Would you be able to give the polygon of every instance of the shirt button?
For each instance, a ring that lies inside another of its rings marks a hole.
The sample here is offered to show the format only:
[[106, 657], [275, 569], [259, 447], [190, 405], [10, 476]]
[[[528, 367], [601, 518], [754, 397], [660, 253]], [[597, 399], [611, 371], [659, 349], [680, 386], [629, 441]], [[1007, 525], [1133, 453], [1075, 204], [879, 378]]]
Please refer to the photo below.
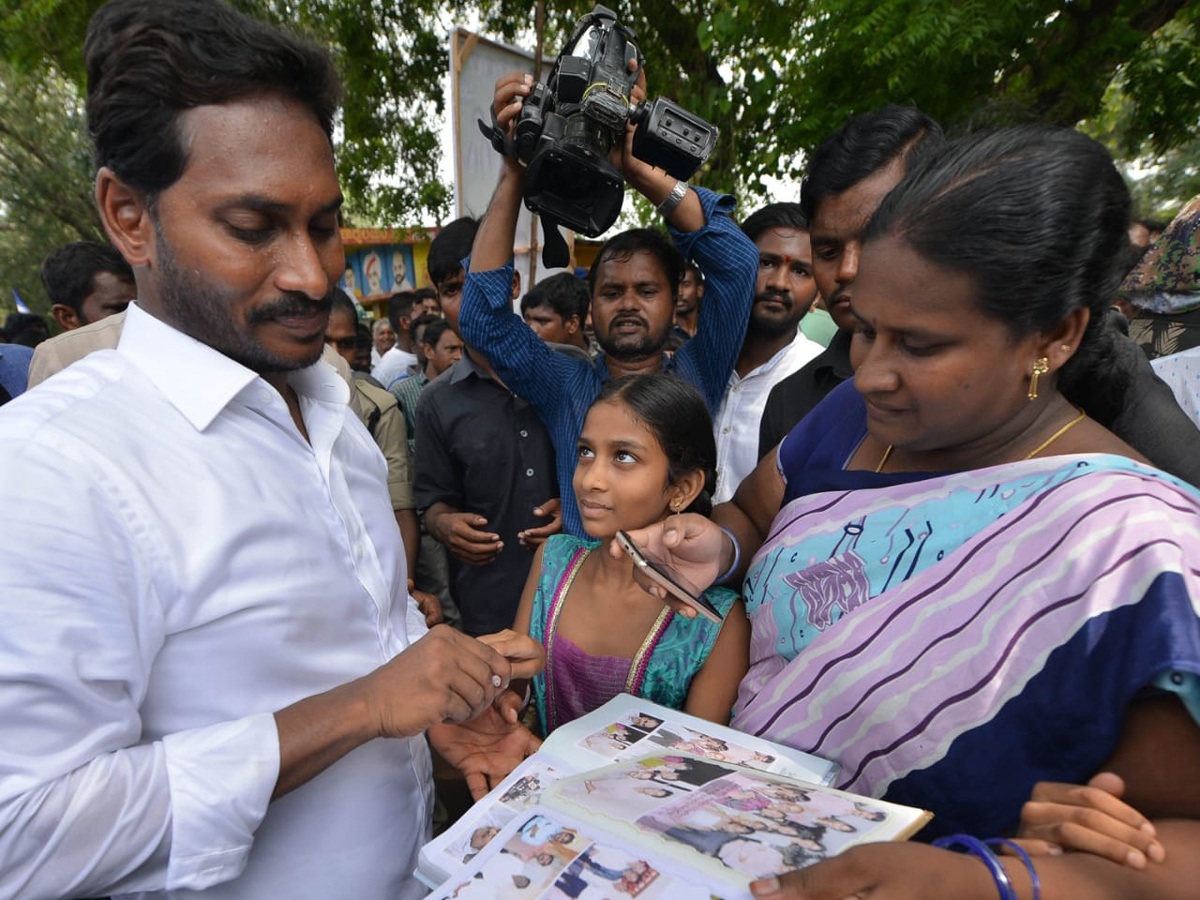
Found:
[[519, 433], [522, 438], [524, 438], [528, 437], [528, 433], [527, 430], [522, 429]]
[[735, 392], [740, 392], [740, 385], [736, 385], [731, 389]]
[[530, 468], [529, 467], [526, 471], [527, 478], [528, 477], [532, 477], [534, 474], [534, 469]]
[[1177, 686], [1181, 686], [1184, 682], [1184, 677], [1181, 673], [1177, 672], [1173, 672], [1170, 677], [1172, 683]]
[[354, 554], [356, 559], [361, 560], [363, 557], [363, 548], [360, 543], [356, 543], [353, 548], [354, 550]]
[[723, 434], [727, 434], [731, 431], [730, 427], [725, 427], [721, 430]]

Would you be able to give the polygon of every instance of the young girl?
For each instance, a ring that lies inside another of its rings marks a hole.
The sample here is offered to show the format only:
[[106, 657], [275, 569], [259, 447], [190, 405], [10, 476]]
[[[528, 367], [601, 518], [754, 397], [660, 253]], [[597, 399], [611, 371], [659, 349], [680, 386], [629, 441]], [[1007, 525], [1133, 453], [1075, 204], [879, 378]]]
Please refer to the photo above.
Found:
[[546, 668], [533, 679], [533, 697], [544, 734], [595, 709], [622, 691], [723, 724], [728, 721], [739, 683], [748, 666], [748, 625], [741, 600], [730, 590], [712, 587], [704, 595], [724, 616], [723, 623], [678, 615], [635, 583], [629, 558], [615, 559], [602, 549], [619, 531], [642, 528], [684, 511], [709, 513], [716, 457], [710, 417], [703, 399], [693, 386], [674, 376], [655, 374], [626, 377], [607, 386], [589, 409], [579, 440], [579, 458], [573, 484], [588, 540], [562, 534], [551, 537], [539, 548], [518, 611], [514, 628], [539, 640], [546, 649]]

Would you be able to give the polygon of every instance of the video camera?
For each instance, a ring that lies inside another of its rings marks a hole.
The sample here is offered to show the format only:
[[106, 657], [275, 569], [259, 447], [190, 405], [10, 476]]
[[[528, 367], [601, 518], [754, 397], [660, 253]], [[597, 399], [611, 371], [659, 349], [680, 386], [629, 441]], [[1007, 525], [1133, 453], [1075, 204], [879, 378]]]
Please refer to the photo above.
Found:
[[[570, 40], [558, 57], [545, 83], [534, 83], [516, 120], [513, 140], [500, 131], [493, 113], [491, 126], [479, 120], [480, 129], [498, 151], [521, 160], [527, 166], [523, 196], [526, 206], [544, 219], [546, 242], [543, 259], [550, 266], [567, 265], [567, 247], [555, 226], [561, 224], [592, 238], [610, 229], [620, 212], [624, 194], [624, 178], [608, 157], [613, 145], [625, 140], [627, 122], [634, 122], [633, 154], [642, 161], [661, 168], [682, 181], [690, 178], [709, 156], [716, 142], [719, 129], [662, 97], [633, 106], [630, 97], [644, 61], [632, 30], [622, 25], [613, 11], [599, 4], [579, 21]], [[629, 71], [634, 59], [638, 68]]]

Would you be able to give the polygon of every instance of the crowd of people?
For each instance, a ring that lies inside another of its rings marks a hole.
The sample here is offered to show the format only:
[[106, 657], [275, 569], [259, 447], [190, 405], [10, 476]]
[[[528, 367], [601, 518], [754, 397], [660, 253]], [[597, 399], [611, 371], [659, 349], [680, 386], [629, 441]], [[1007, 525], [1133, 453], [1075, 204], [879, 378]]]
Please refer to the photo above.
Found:
[[[811, 155], [801, 193], [742, 215], [733, 197], [680, 181], [617, 145], [611, 161], [665, 223], [607, 238], [588, 272], [562, 272], [523, 288], [511, 262], [525, 169], [505, 155], [488, 214], [444, 224], [428, 249], [429, 288], [392, 294], [385, 318], [370, 319], [344, 290], [333, 132], [341, 91], [327, 51], [214, 0], [111, 0], [92, 17], [84, 50], [98, 211], [111, 244], [73, 243], [50, 252], [41, 268], [58, 335], [37, 315], [9, 316], [0, 345], [0, 525], [11, 549], [0, 565], [0, 897], [424, 895], [413, 873], [434, 814], [432, 756], [459, 770], [479, 798], [556, 729], [625, 691], [840, 763], [839, 787], [933, 811], [918, 841], [867, 846], [751, 886], [759, 898], [1188, 898], [1200, 872], [1200, 197], [1168, 225], [1135, 219], [1127, 186], [1102, 146], [1072, 129], [1027, 126], [950, 139], [920, 110], [892, 104], [848, 120]], [[614, 539], [621, 532], [695, 590], [688, 603], [646, 577]], [[533, 79], [515, 72], [495, 84], [495, 126], [509, 132]], [[929, 842], [961, 834], [1015, 839], [1023, 854], [957, 853]]]

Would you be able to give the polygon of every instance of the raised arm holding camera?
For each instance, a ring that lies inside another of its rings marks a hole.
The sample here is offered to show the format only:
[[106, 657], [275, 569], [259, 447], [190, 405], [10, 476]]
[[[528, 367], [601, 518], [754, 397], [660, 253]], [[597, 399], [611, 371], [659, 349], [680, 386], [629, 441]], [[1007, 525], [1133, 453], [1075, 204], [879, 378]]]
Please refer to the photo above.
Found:
[[[554, 440], [566, 531], [578, 536], [584, 533], [571, 486], [576, 460], [576, 444], [586, 410], [608, 380], [631, 374], [669, 370], [698, 386], [711, 410], [719, 403], [744, 335], [758, 266], [757, 250], [730, 218], [734, 198], [694, 187], [641, 157], [663, 162], [676, 170], [687, 161], [666, 158], [634, 123], [636, 119], [648, 127], [677, 128], [684, 121], [693, 136], [698, 122], [670, 105], [664, 114], [662, 101], [644, 106], [645, 79], [626, 31], [603, 20], [605, 40], [626, 40], [621, 57], [636, 76], [626, 101], [631, 109], [622, 140], [614, 141], [607, 159], [597, 159], [594, 149], [606, 140], [605, 129], [571, 111], [563, 124], [542, 124], [543, 159], [535, 146], [528, 169], [521, 163], [527, 154], [518, 148], [516, 123], [530, 98], [545, 90], [524, 73], [513, 73], [498, 80], [495, 93], [493, 142], [506, 156], [494, 197], [475, 240], [462, 297], [459, 323], [465, 340], [486, 355], [502, 380], [536, 408]], [[602, 247], [589, 275], [595, 335], [604, 352], [594, 367], [548, 349], [510, 308], [512, 246], [521, 198], [545, 211], [548, 219], [578, 226], [588, 219], [608, 227], [620, 208], [609, 193], [609, 167], [659, 208], [668, 223], [672, 240], [654, 229], [635, 229], [617, 234]], [[687, 258], [695, 258], [707, 275], [706, 302], [697, 336], [669, 359], [662, 351], [672, 325], [675, 295]], [[531, 198], [530, 179], [561, 189], [571, 178], [601, 197], [588, 197], [569, 189], [548, 198], [545, 191]], [[551, 84], [579, 57], [564, 53], [551, 76]], [[597, 45], [582, 24], [568, 50], [588, 38], [595, 53]], [[569, 111], [559, 92], [559, 112]]]

